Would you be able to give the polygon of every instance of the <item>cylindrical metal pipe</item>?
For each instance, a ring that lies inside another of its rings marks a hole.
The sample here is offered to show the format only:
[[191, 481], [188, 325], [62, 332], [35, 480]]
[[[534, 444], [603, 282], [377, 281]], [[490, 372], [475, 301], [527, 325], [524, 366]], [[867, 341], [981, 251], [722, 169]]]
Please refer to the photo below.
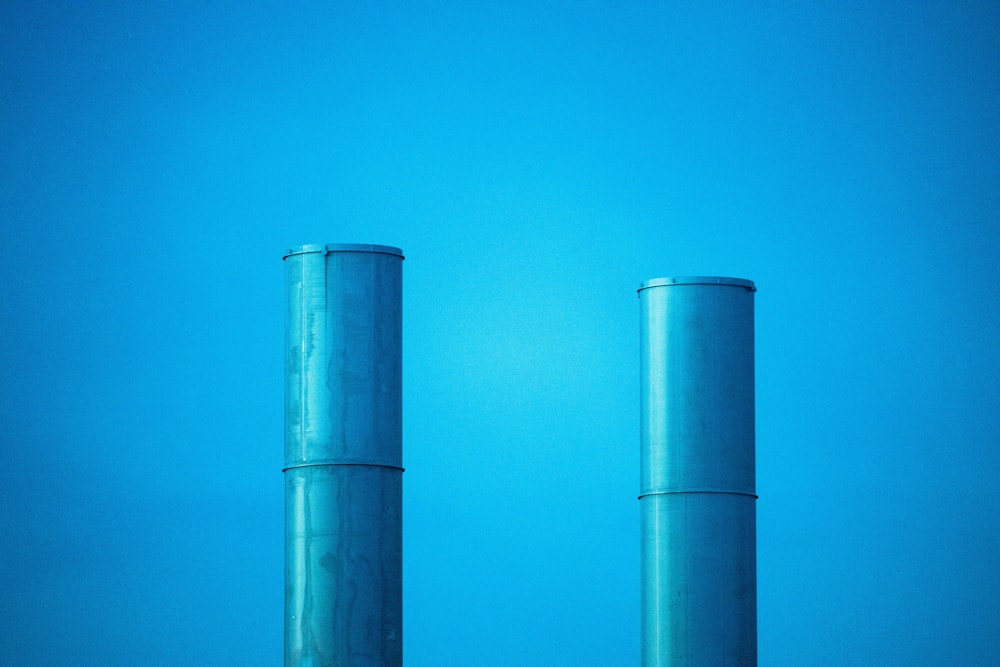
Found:
[[640, 481], [642, 617], [642, 665], [649, 667], [757, 665], [754, 356], [754, 283], [744, 279], [712, 277], [658, 278], [644, 282], [639, 290], [641, 317], [641, 460]]
[[285, 630], [284, 659], [286, 667], [398, 666], [402, 664], [402, 583], [401, 276], [402, 252], [396, 248], [376, 245], [336, 244], [300, 246], [286, 253], [285, 430], [284, 464], [286, 525], [285, 554]]

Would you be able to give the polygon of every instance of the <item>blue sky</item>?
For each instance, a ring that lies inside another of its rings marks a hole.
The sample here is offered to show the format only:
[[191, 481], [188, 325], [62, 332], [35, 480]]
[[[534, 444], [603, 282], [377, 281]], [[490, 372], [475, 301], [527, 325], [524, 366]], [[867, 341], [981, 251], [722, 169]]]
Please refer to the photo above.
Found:
[[378, 243], [404, 249], [404, 653], [407, 665], [633, 665], [638, 663], [638, 284], [666, 275], [728, 275], [756, 281], [759, 649], [761, 665], [990, 664], [1000, 662], [1000, 307], [1000, 10], [995, 3], [319, 3], [7, 3], [0, 7], [0, 419], [5, 455], [0, 471], [0, 663], [14, 665], [275, 665], [280, 661], [282, 634], [282, 476], [283, 251], [304, 243]]

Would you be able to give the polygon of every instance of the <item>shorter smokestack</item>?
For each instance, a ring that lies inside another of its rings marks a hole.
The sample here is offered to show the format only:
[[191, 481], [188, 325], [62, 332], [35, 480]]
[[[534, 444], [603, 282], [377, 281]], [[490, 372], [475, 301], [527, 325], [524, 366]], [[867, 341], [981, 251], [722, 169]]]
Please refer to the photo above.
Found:
[[754, 284], [748, 280], [714, 277], [685, 277], [650, 279], [639, 288], [641, 319], [641, 459], [640, 482], [642, 611], [642, 665], [652, 667], [689, 665], [750, 666], [757, 665], [755, 478], [754, 337]]

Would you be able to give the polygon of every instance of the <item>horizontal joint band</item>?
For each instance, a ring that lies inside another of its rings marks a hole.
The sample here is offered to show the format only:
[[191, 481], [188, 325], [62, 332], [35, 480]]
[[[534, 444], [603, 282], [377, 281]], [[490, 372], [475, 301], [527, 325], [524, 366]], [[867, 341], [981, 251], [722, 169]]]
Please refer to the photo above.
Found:
[[321, 461], [323, 462], [303, 463], [287, 466], [282, 468], [282, 472], [300, 468], [333, 466], [354, 466], [375, 467], [384, 468], [401, 472], [406, 470], [399, 466], [385, 464], [347, 461], [343, 462], [331, 461]]
[[693, 489], [689, 490], [654, 491], [638, 495], [639, 500], [649, 496], [664, 495], [689, 494], [721, 494], [746, 496], [758, 499], [757, 494], [736, 491], [705, 489]]

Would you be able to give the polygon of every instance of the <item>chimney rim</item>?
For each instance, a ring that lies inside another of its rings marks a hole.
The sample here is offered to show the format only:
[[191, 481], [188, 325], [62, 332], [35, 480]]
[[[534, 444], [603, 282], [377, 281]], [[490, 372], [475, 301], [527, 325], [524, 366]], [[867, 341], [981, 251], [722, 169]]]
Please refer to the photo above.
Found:
[[333, 243], [329, 244], [306, 244], [289, 248], [282, 257], [283, 260], [295, 255], [313, 253], [353, 252], [393, 255], [405, 259], [401, 249], [393, 246], [370, 244], [340, 243]]
[[663, 277], [650, 279], [642, 282], [637, 292], [650, 288], [657, 287], [665, 287], [681, 285], [709, 285], [741, 287], [754, 292], [757, 290], [753, 281], [746, 279], [729, 277], [713, 276], [682, 276], [678, 277]]

